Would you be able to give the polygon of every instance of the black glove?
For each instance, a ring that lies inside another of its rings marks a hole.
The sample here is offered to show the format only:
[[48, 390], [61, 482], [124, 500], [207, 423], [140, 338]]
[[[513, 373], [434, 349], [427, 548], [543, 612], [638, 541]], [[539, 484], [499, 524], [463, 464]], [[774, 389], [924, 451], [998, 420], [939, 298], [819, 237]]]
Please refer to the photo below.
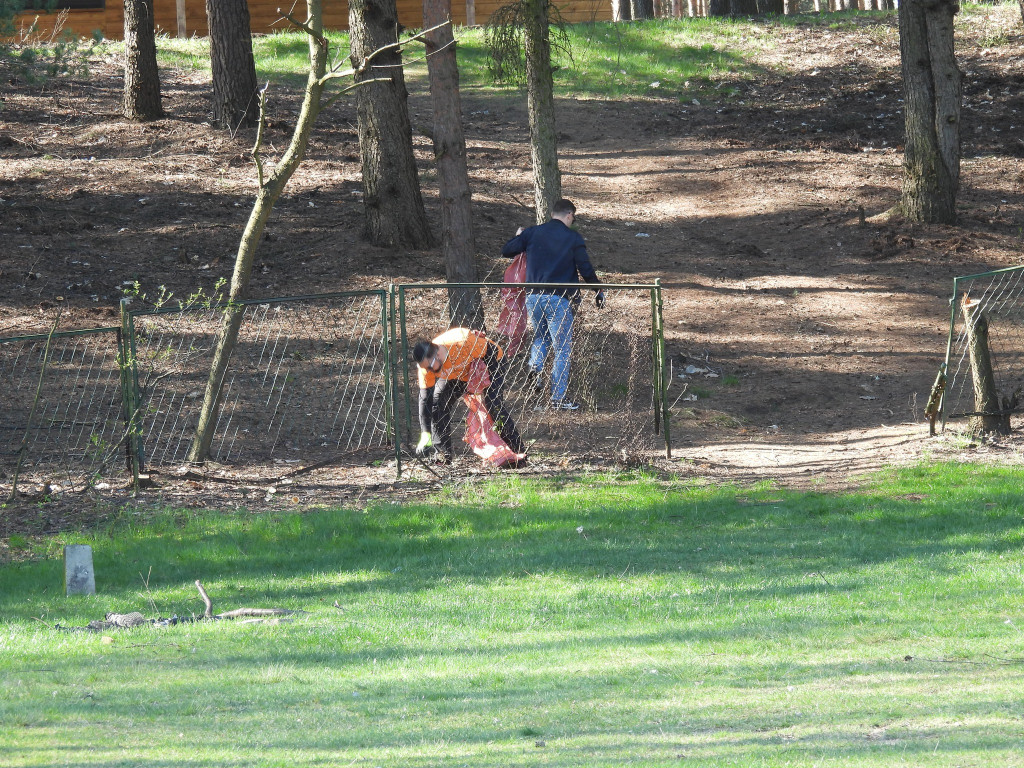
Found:
[[603, 290], [601, 290], [596, 293], [595, 298], [595, 306], [599, 309], [603, 309], [605, 306], [605, 295]]

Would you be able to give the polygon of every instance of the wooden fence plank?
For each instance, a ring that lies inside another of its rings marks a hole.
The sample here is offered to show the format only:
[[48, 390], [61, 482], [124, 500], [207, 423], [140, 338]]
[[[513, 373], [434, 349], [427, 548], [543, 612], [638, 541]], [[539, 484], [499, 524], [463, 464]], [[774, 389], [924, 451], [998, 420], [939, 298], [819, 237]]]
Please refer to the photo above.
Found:
[[[71, 10], [68, 15], [67, 28], [79, 35], [87, 37], [99, 30], [107, 39], [118, 40], [123, 37], [123, 0], [106, 0], [105, 10]], [[287, 29], [288, 23], [280, 20], [277, 9], [283, 6], [281, 0], [249, 0], [252, 31], [256, 34], [265, 34]], [[572, 0], [560, 8], [565, 19], [574, 23], [611, 20], [611, 0]], [[208, 35], [205, 0], [185, 0], [185, 37]], [[158, 33], [174, 36], [178, 34], [178, 0], [155, 0], [155, 21]], [[324, 0], [324, 26], [329, 29], [348, 29], [348, 0]], [[399, 22], [408, 29], [419, 29], [422, 24], [422, 0], [397, 0]], [[22, 13], [16, 19], [20, 28], [29, 25], [36, 19], [40, 33], [49, 35], [57, 19], [57, 13]], [[473, 0], [476, 24], [484, 24], [493, 12], [503, 5], [506, 0]], [[465, 25], [467, 20], [467, 3], [463, 0], [453, 0], [452, 17], [455, 25]]]

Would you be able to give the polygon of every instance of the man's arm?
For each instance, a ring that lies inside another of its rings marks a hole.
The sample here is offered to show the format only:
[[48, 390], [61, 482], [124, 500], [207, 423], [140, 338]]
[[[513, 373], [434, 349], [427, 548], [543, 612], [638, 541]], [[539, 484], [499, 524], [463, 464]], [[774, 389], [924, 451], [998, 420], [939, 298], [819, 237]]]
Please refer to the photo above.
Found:
[[584, 242], [581, 237], [574, 246], [572, 251], [576, 270], [586, 283], [597, 284], [601, 282], [597, 275], [595, 270], [590, 261], [589, 256]]
[[[599, 285], [601, 282], [596, 273], [589, 259], [584, 241], [580, 238], [573, 250], [573, 256], [577, 271], [586, 283]], [[595, 288], [595, 304], [598, 309], [604, 308], [605, 304], [605, 295], [603, 289]]]
[[421, 433], [430, 433], [432, 429], [432, 411], [434, 387], [421, 387], [419, 392], [418, 413], [419, 421], [421, 429]]
[[502, 255], [510, 257], [517, 255], [525, 251], [527, 247], [529, 239], [528, 233], [531, 228], [525, 229], [520, 228], [515, 237], [506, 242], [501, 251]]

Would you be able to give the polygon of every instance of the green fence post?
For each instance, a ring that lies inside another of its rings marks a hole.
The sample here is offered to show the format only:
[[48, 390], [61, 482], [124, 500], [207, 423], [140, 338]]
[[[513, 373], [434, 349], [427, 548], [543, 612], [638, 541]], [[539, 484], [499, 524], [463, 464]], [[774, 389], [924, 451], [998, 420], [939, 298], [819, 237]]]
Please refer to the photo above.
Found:
[[120, 303], [120, 316], [121, 322], [118, 333], [120, 380], [122, 392], [122, 404], [124, 420], [126, 449], [132, 476], [132, 482], [135, 492], [139, 490], [140, 470], [140, 438], [138, 427], [138, 404], [139, 398], [134, 339], [134, 322], [128, 307], [128, 299], [122, 299]]
[[399, 308], [401, 347], [401, 355], [397, 364], [401, 365], [404, 379], [406, 416], [406, 428], [410, 430], [412, 423], [412, 413], [410, 387], [408, 359], [409, 352], [407, 332], [405, 294], [405, 286], [401, 284], [398, 288], [399, 294]]
[[938, 408], [942, 418], [941, 425], [941, 431], [945, 431], [947, 422], [946, 401], [946, 394], [951, 383], [948, 378], [955, 332], [955, 326], [960, 300], [959, 277], [954, 278], [953, 294], [950, 300], [950, 321], [946, 353], [942, 369], [947, 377], [946, 386], [939, 400]]
[[665, 442], [666, 458], [671, 459], [670, 408], [667, 402], [667, 391], [668, 387], [666, 365], [666, 356], [663, 317], [663, 299], [660, 279], [656, 279], [654, 291], [656, 295], [656, 326], [657, 330], [654, 342], [657, 352], [656, 356], [658, 369], [657, 374], [658, 387], [660, 391], [660, 401]]
[[401, 436], [398, 428], [396, 416], [397, 410], [397, 379], [396, 360], [394, 352], [394, 345], [397, 341], [395, 330], [395, 284], [390, 282], [384, 308], [388, 341], [386, 346], [387, 361], [386, 378], [390, 391], [388, 399], [388, 407], [390, 411], [390, 426], [393, 438], [396, 462], [396, 479], [400, 479], [402, 471], [401, 448]]
[[651, 374], [654, 414], [654, 434], [661, 434], [661, 424], [662, 412], [661, 403], [663, 395], [662, 379], [661, 375], [660, 350], [658, 343], [658, 326], [657, 287], [652, 287], [650, 291], [651, 307], [651, 359], [652, 363]]

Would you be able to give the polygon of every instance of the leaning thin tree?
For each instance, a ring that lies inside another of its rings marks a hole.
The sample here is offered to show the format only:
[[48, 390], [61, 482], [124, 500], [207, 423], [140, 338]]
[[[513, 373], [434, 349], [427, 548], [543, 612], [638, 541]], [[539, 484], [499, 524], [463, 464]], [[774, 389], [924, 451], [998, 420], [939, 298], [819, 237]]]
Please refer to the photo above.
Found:
[[[302, 104], [290, 144], [272, 171], [268, 174], [264, 164], [262, 149], [265, 126], [265, 89], [260, 95], [260, 117], [252, 155], [257, 173], [258, 188], [253, 207], [239, 244], [229, 294], [205, 391], [195, 435], [188, 457], [189, 462], [203, 462], [209, 454], [221, 401], [223, 385], [230, 357], [236, 345], [245, 307], [240, 304], [247, 296], [253, 261], [257, 248], [274, 205], [304, 158], [309, 138], [316, 120], [321, 111], [342, 95], [372, 80], [361, 80], [324, 99], [324, 91], [332, 81], [364, 74], [370, 69], [371, 61], [385, 49], [371, 51], [351, 68], [342, 70], [340, 64], [329, 67], [329, 43], [322, 31], [322, 0], [306, 0], [307, 18], [304, 22], [289, 14], [285, 18], [307, 34], [310, 64]], [[433, 30], [426, 30], [396, 46], [418, 38]]]

